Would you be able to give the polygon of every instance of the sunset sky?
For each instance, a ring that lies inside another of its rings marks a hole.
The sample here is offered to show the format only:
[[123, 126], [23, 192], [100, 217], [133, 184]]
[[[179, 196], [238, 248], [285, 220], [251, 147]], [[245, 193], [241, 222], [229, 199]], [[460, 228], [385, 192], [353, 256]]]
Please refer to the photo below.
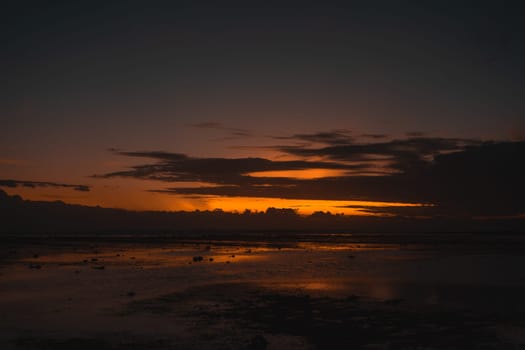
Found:
[[1, 56], [2, 93], [0, 99], [0, 189], [24, 198], [139, 210], [251, 209], [262, 210], [272, 206], [298, 209], [302, 213], [328, 209], [334, 213], [497, 216], [512, 216], [525, 214], [522, 165], [525, 159], [525, 15], [520, 2], [492, 1], [453, 2], [389, 1], [344, 2], [337, 6], [305, 1], [287, 7], [284, 2], [116, 1], [13, 2], [2, 10]]

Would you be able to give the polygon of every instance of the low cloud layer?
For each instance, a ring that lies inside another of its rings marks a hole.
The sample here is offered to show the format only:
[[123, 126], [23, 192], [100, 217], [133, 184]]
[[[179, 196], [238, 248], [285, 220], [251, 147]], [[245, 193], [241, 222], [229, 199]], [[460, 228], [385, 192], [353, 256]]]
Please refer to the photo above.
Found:
[[0, 187], [8, 187], [12, 188], [21, 187], [34, 188], [41, 187], [64, 188], [70, 188], [76, 191], [85, 192], [90, 191], [90, 186], [84, 185], [66, 184], [62, 183], [50, 182], [30, 181], [7, 179], [0, 179]]
[[[166, 181], [167, 186], [152, 191], [190, 196], [197, 195], [241, 196], [276, 198], [386, 201], [430, 204], [420, 209], [370, 208], [370, 211], [404, 215], [491, 216], [521, 214], [525, 212], [525, 205], [522, 198], [525, 193], [520, 169], [525, 159], [525, 142], [483, 142], [476, 140], [427, 137], [408, 137], [403, 139], [387, 140], [382, 137], [370, 138], [373, 142], [355, 142], [344, 130], [324, 133], [302, 134], [276, 138], [292, 144], [272, 146], [273, 150], [296, 158], [298, 160], [282, 161], [260, 158], [196, 158], [183, 154], [157, 151], [149, 152], [130, 152], [116, 151], [119, 155], [151, 160], [124, 170], [95, 176], [99, 178], [109, 178], [118, 177]], [[330, 169], [341, 170], [343, 175], [312, 179], [284, 177], [249, 176], [252, 172], [301, 170], [307, 171], [312, 169]], [[200, 187], [184, 187], [183, 182], [197, 182], [208, 184]], [[309, 142], [299, 147], [296, 142]]]

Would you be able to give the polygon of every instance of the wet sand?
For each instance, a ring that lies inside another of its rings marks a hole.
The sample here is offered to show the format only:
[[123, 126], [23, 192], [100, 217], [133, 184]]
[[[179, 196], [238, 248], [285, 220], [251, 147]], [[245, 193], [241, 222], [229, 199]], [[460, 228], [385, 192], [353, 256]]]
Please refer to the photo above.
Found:
[[125, 239], [115, 240], [90, 239], [10, 240], [2, 248], [0, 263], [0, 349], [299, 349], [322, 348], [415, 349], [525, 348], [525, 268], [524, 240], [519, 237], [457, 235], [416, 237], [331, 235], [296, 235], [277, 239], [259, 237], [231, 238], [171, 239], [156, 243]]

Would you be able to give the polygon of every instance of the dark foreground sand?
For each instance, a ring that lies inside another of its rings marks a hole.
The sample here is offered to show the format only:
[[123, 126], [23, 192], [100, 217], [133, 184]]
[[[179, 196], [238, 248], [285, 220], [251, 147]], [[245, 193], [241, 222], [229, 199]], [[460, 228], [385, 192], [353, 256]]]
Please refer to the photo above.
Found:
[[525, 349], [525, 251], [521, 237], [428, 236], [421, 238], [367, 236], [307, 235], [277, 239], [250, 237], [246, 239], [175, 239], [161, 242], [120, 240], [7, 240], [0, 255], [0, 349], [308, 349], [312, 348], [383, 349]]

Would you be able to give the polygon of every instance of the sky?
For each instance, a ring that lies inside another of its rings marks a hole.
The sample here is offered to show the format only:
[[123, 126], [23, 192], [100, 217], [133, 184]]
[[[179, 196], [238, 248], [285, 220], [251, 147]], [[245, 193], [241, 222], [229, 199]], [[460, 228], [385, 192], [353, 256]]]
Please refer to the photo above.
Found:
[[8, 4], [2, 14], [0, 69], [3, 82], [0, 100], [0, 189], [25, 198], [140, 210], [250, 209], [261, 210], [272, 206], [293, 208], [305, 213], [320, 210], [353, 214], [379, 214], [502, 216], [523, 215], [525, 209], [518, 199], [524, 191], [518, 165], [524, 161], [525, 119], [525, 27], [522, 4], [508, 1], [396, 1], [298, 2], [290, 5], [285, 2], [115, 1], [27, 2]]

